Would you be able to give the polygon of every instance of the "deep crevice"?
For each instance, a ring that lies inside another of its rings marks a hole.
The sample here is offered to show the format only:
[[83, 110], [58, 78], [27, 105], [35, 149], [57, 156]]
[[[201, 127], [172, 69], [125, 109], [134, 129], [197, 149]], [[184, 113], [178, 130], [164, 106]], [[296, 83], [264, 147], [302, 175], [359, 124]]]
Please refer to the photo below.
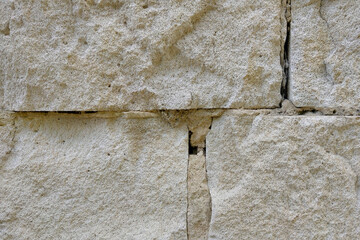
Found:
[[205, 138], [204, 143], [203, 153], [204, 155], [206, 159], [206, 140]]
[[289, 71], [290, 65], [290, 49], [291, 29], [291, 0], [287, 0], [286, 3], [285, 17], [287, 22], [286, 29], [286, 35], [284, 44], [283, 49], [284, 49], [283, 54], [283, 79], [281, 89], [281, 93], [283, 100], [288, 99], [289, 95], [288, 93], [289, 91], [289, 85], [290, 75]]
[[198, 147], [196, 146], [192, 146], [191, 141], [191, 137], [193, 133], [190, 131], [189, 130], [188, 143], [188, 152], [189, 150], [188, 154], [191, 155], [197, 155], [198, 151]]

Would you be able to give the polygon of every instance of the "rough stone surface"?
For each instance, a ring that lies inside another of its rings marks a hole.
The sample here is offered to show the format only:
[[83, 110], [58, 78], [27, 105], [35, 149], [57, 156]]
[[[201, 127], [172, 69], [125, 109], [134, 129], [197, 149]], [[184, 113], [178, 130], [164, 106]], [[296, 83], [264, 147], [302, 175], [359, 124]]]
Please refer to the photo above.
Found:
[[360, 235], [360, 193], [359, 189], [360, 163], [360, 117], [306, 116], [268, 116], [252, 114], [244, 114], [239, 111], [229, 111], [221, 117], [213, 121], [212, 128], [207, 137], [207, 153], [206, 158], [208, 174], [208, 182], [212, 199], [212, 214], [210, 226], [209, 239], [358, 239]]
[[354, 0], [118, 0], [0, 0], [0, 240], [43, 239], [205, 240], [210, 239], [320, 239], [360, 239], [360, 0]]
[[[9, 113], [4, 113], [0, 112], [0, 170], [11, 152], [13, 147], [13, 140], [15, 132], [14, 125], [14, 118], [13, 114]], [[0, 227], [1, 225], [1, 219], [0, 221]], [[1, 176], [0, 174], [0, 178], [1, 180]]]
[[326, 107], [359, 108], [360, 106], [360, 31], [360, 5], [358, 0], [339, 0], [335, 1], [325, 0], [291, 0], [291, 27], [290, 50], [290, 71], [289, 94], [290, 100], [298, 107]]
[[[77, 115], [51, 114], [46, 115], [30, 114], [24, 116], [20, 115], [15, 122], [17, 128], [15, 136], [13, 149], [0, 170], [0, 239], [175, 239], [186, 239], [187, 184], [187, 148], [188, 134], [186, 126], [179, 126], [175, 129], [159, 118], [136, 119], [116, 118], [85, 118]], [[0, 129], [3, 134], [3, 124]]]
[[188, 240], [203, 240], [208, 239], [208, 235], [209, 225], [211, 214], [211, 202], [207, 180], [205, 162], [205, 158], [203, 150], [201, 150], [195, 155], [189, 155], [188, 178]]
[[208, 108], [235, 108], [278, 107], [281, 99], [280, 90], [282, 78], [282, 70], [280, 62], [282, 45], [282, 10], [281, 1], [275, 0], [262, 1], [234, 0], [217, 1], [213, 0], [130, 1], [112, 0], [38, 1], [19, 0], [15, 1], [6, 0], [0, 2], [0, 98], [4, 101], [3, 108], [8, 110], [25, 111], [137, 110]]

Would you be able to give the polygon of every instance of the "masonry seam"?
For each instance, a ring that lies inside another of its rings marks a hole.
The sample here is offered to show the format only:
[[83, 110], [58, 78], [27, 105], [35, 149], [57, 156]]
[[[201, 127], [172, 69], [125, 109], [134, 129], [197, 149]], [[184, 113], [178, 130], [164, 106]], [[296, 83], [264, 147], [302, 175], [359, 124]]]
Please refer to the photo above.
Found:
[[[206, 142], [207, 142], [205, 137], [205, 139], [204, 155], [205, 157], [205, 165], [206, 181], [208, 189], [209, 197], [209, 216], [208, 220], [209, 220], [208, 224], [207, 239], [209, 238], [210, 227], [212, 218], [212, 197], [209, 185], [208, 177], [207, 162], [207, 158], [206, 149], [207, 151]], [[211, 122], [209, 128], [211, 132], [211, 130], [212, 126], [214, 117], [211, 117]]]
[[285, 4], [286, 4], [285, 9], [286, 29], [286, 35], [284, 44], [283, 49], [283, 57], [282, 55], [283, 61], [283, 78], [281, 87], [281, 91], [282, 99], [284, 100], [289, 98], [289, 90], [290, 72], [289, 74], [290, 66], [290, 48], [291, 28], [291, 0], [287, 0]]

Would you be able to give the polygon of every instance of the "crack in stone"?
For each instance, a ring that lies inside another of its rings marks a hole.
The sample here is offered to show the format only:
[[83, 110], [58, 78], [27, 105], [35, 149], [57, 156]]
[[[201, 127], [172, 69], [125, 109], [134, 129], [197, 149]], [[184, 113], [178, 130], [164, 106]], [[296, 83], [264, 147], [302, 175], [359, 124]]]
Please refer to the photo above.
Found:
[[[189, 167], [190, 157], [190, 153], [187, 160], [187, 176], [186, 180], [187, 192], [187, 198], [186, 215], [186, 230], [187, 240], [189, 240]], [[190, 139], [191, 133], [189, 130], [189, 143], [190, 143]], [[189, 153], [190, 151], [190, 144], [189, 145]]]
[[330, 27], [328, 22], [324, 14], [323, 13], [323, 0], [320, 0], [319, 5], [319, 15], [322, 20], [323, 20], [326, 25], [327, 29], [329, 33], [329, 36], [332, 42], [334, 43], [334, 40], [330, 33]]
[[[205, 157], [205, 173], [207, 188], [209, 196], [209, 213], [208, 222], [207, 239], [209, 236], [210, 231], [210, 227], [212, 216], [212, 198], [208, 180], [207, 162], [206, 161], [206, 142], [205, 143], [204, 153]], [[212, 126], [213, 120], [213, 116], [211, 119], [211, 123], [209, 127], [210, 131]], [[206, 141], [206, 139], [204, 140]]]
[[[161, 118], [168, 122], [172, 127], [176, 127], [182, 123], [186, 122], [188, 125], [192, 125], [193, 129], [195, 126], [191, 122], [199, 123], [202, 120], [199, 121], [194, 118], [194, 114], [199, 119], [211, 118], [221, 116], [226, 111], [239, 111], [251, 113], [252, 112], [262, 112], [267, 115], [292, 116], [301, 115], [305, 115], [309, 113], [315, 113], [324, 116], [360, 116], [360, 109], [355, 108], [333, 107], [335, 108], [327, 107], [297, 107], [288, 99], [284, 99], [281, 103], [281, 107], [273, 108], [258, 108], [254, 109], [250, 108], [224, 108], [204, 109], [172, 110], [124, 111], [47, 111], [14, 111], [10, 112], [22, 117], [26, 117], [56, 115], [65, 117], [74, 115], [85, 118], [117, 118], [119, 117], [131, 119], [150, 118]], [[204, 142], [202, 139], [205, 135], [199, 131], [195, 131], [190, 129], [192, 138], [197, 139], [196, 141]], [[209, 125], [205, 125], [202, 128], [207, 134]]]
[[357, 177], [355, 184], [355, 190], [357, 197], [357, 203], [360, 208], [360, 176], [357, 175], [356, 177]]
[[280, 90], [283, 100], [288, 99], [288, 95], [289, 87], [288, 87], [290, 79], [290, 75], [289, 71], [290, 65], [289, 53], [290, 53], [291, 23], [291, 0], [286, 0], [285, 4], [286, 4], [285, 10], [286, 28], [286, 35], [284, 44], [282, 47], [283, 51], [282, 62], [283, 74], [283, 78], [281, 86], [281, 92]]
[[13, 113], [15, 113], [19, 116], [25, 117], [42, 116], [52, 116], [57, 115], [55, 116], [71, 117], [75, 115], [76, 116], [82, 118], [116, 118], [137, 119], [152, 118], [156, 118], [160, 117], [160, 116], [159, 112], [151, 111], [95, 111], [17, 111]]
[[[330, 27], [328, 21], [323, 12], [324, 8], [323, 7], [323, 0], [320, 0], [319, 5], [319, 16], [323, 21], [325, 23], [329, 39], [330, 39], [332, 46], [333, 44], [333, 49], [337, 49], [336, 48], [335, 45], [336, 47], [335, 41], [331, 34], [330, 29]], [[335, 84], [334, 78], [330, 71], [329, 66], [329, 65], [326, 59], [324, 61], [324, 67], [325, 77], [332, 86], [336, 85]], [[331, 50], [333, 51], [335, 50]]]
[[[212, 201], [208, 183], [208, 178], [206, 164], [206, 136], [211, 127], [213, 119], [212, 116], [193, 113], [193, 115], [188, 116], [189, 142], [188, 169], [187, 178], [187, 211], [186, 215], [187, 239], [189, 240], [208, 239], [212, 212]], [[203, 129], [206, 127], [207, 131]]]
[[194, 30], [194, 26], [206, 13], [212, 9], [214, 4], [215, 4], [215, 0], [206, 0], [198, 11], [195, 12], [185, 20], [179, 25], [174, 27], [166, 34], [160, 38], [154, 45], [159, 46], [152, 50], [150, 54], [152, 61], [152, 67], [157, 66], [161, 63], [163, 57], [167, 55], [172, 55], [168, 52], [177, 52], [177, 48], [175, 46], [178, 41], [183, 38]]

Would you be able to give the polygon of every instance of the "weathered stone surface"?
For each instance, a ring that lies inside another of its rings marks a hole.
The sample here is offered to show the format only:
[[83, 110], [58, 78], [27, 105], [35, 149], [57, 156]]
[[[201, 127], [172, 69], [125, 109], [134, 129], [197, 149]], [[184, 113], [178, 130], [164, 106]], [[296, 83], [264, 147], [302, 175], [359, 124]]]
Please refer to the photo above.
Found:
[[17, 128], [14, 140], [14, 148], [0, 170], [0, 239], [7, 239], [186, 239], [187, 183], [187, 148], [188, 134], [186, 126], [179, 126], [175, 129], [159, 118], [137, 119], [114, 118], [108, 119], [79, 117], [75, 115], [61, 115], [57, 114], [43, 115], [30, 114], [25, 117], [18, 117], [15, 124]]
[[15, 131], [14, 126], [14, 118], [13, 114], [9, 113], [0, 112], [0, 169], [11, 152], [13, 145], [13, 140]]
[[282, 73], [280, 62], [282, 24], [280, 19], [282, 15], [281, 1], [276, 0], [262, 1], [235, 0], [217, 1], [212, 0], [130, 1], [113, 0], [41, 1], [14, 1], [6, 0], [0, 2], [1, 15], [0, 20], [0, 93], [4, 103], [4, 108], [10, 110], [78, 111], [83, 110], [134, 110], [244, 107], [249, 108], [278, 106], [281, 99], [280, 92]]
[[215, 120], [207, 138], [207, 153], [206, 157], [209, 186], [212, 199], [212, 213], [209, 236], [210, 239], [358, 239], [360, 235], [360, 194], [359, 187], [360, 165], [360, 117], [284, 116], [245, 115], [238, 111], [229, 111], [220, 118]]
[[189, 155], [188, 178], [188, 240], [203, 240], [208, 239], [208, 233], [209, 225], [211, 214], [211, 202], [207, 180], [205, 162], [205, 156], [203, 150], [201, 150], [195, 155]]
[[329, 107], [356, 108], [360, 108], [360, 93], [358, 90], [360, 86], [360, 44], [360, 3], [356, 0], [340, 0], [336, 1], [322, 0], [291, 0], [291, 6], [292, 19], [291, 26], [290, 57], [290, 71], [289, 94], [290, 99], [297, 107]]

